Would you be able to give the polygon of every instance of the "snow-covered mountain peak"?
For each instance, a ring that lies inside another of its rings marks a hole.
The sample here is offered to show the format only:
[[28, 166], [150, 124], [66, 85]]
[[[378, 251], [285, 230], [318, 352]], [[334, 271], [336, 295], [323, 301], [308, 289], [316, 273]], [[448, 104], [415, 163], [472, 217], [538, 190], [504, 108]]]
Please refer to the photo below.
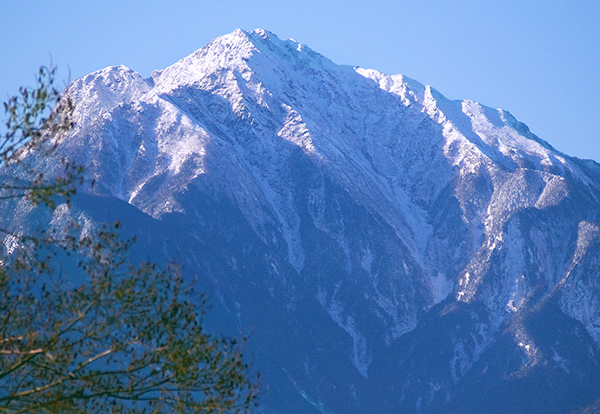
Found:
[[153, 77], [155, 94], [164, 94], [182, 87], [195, 85], [200, 86], [207, 81], [207, 77], [216, 76], [222, 71], [233, 68], [240, 68], [246, 66], [244, 62], [256, 52], [256, 48], [246, 33], [239, 29], [227, 35], [215, 39], [207, 45], [172, 65], [157, 73]]
[[[173, 190], [170, 181], [184, 187], [202, 175], [228, 177], [219, 183], [247, 216], [250, 224], [265, 244], [285, 245], [289, 262], [298, 273], [304, 268], [305, 252], [298, 230], [302, 215], [291, 202], [293, 195], [285, 181], [290, 157], [298, 150], [325, 167], [332, 182], [344, 188], [352, 198], [377, 215], [392, 228], [416, 264], [425, 268], [435, 231], [430, 214], [450, 187], [471, 233], [487, 237], [492, 250], [515, 203], [546, 208], [560, 202], [566, 193], [551, 189], [560, 187], [555, 176], [567, 172], [590, 185], [595, 185], [585, 172], [569, 159], [558, 154], [505, 111], [491, 108], [470, 100], [451, 100], [435, 89], [402, 75], [389, 76], [375, 70], [341, 66], [293, 40], [282, 40], [267, 30], [244, 31], [239, 29], [217, 39], [178, 62], [156, 73], [148, 83], [137, 74], [124, 66], [109, 67], [78, 80], [70, 89], [77, 98], [78, 129], [103, 130], [103, 137], [90, 133], [88, 148], [98, 149], [111, 162], [110, 168], [91, 168], [101, 189], [136, 205], [153, 205], [147, 212], [156, 217], [177, 209], [175, 202], [165, 203]], [[526, 197], [518, 193], [495, 191], [511, 182], [520, 180], [524, 170], [531, 170], [538, 184]], [[475, 297], [482, 279], [472, 270], [457, 295]], [[451, 290], [443, 279], [432, 279], [432, 298], [438, 301]], [[262, 230], [277, 221], [283, 239], [275, 242]], [[486, 190], [473, 197], [475, 186]], [[311, 217], [320, 223], [318, 210]], [[410, 329], [411, 324], [396, 329]]]
[[[362, 165], [361, 174], [379, 174], [387, 180], [394, 180], [399, 171], [399, 148], [426, 144], [445, 158], [444, 163], [432, 167], [440, 171], [431, 175], [430, 188], [440, 189], [440, 183], [451, 181], [450, 166], [469, 172], [499, 164], [510, 171], [525, 165], [547, 171], [569, 169], [585, 179], [564, 157], [556, 158], [554, 149], [534, 135], [505, 111], [489, 108], [469, 100], [450, 100], [433, 88], [400, 74], [389, 76], [375, 70], [338, 65], [295, 40], [281, 40], [273, 33], [263, 29], [248, 31], [237, 29], [231, 33], [218, 38], [167, 68], [154, 72], [151, 79], [145, 81], [135, 72], [123, 65], [104, 69], [77, 80], [69, 89], [79, 103], [76, 109], [78, 127], [83, 127], [97, 117], [110, 119], [112, 110], [132, 102], [161, 106], [163, 112], [182, 117], [195, 129], [207, 129], [206, 120], [196, 105], [211, 95], [212, 105], [229, 106], [237, 119], [252, 123], [255, 133], [264, 127], [263, 116], [270, 112], [276, 119], [273, 132], [300, 147], [306, 152], [325, 159], [352, 159], [353, 165]], [[441, 134], [431, 134], [430, 143], [412, 142], [411, 133], [426, 117], [439, 127]], [[262, 131], [257, 136], [266, 152], [271, 144]], [[386, 199], [395, 198], [388, 184], [383, 190]], [[304, 130], [302, 139], [289, 136], [289, 131], [296, 133]], [[393, 139], [396, 130], [402, 130], [404, 135], [400, 140]], [[177, 142], [165, 135], [170, 142], [169, 149], [178, 146]], [[414, 165], [424, 165], [429, 161], [422, 159]], [[219, 122], [234, 122], [233, 118], [226, 121], [219, 116]], [[198, 148], [196, 152], [204, 154], [204, 148]], [[233, 139], [238, 141], [242, 136], [236, 135]]]
[[[88, 108], [85, 112], [99, 115], [121, 104], [140, 99], [149, 102], [183, 88], [217, 94], [229, 101], [242, 112], [247, 106], [247, 99], [267, 107], [286, 105], [302, 116], [307, 113], [292, 102], [274, 104], [269, 98], [283, 93], [288, 94], [295, 88], [311, 90], [324, 97], [329, 93], [360, 104], [361, 97], [348, 95], [348, 83], [359, 85], [351, 75], [354, 71], [348, 67], [337, 65], [304, 45], [293, 40], [281, 40], [273, 33], [263, 29], [248, 31], [237, 29], [231, 33], [217, 38], [202, 48], [163, 70], [154, 72], [150, 82], [146, 82], [135, 72], [123, 66], [107, 68], [77, 80], [70, 88], [82, 104], [78, 109]], [[474, 102], [449, 100], [432, 88], [400, 74], [389, 76], [372, 69], [354, 68], [356, 73], [375, 82], [381, 90], [399, 97], [403, 106], [424, 114], [445, 128], [447, 155], [455, 158], [452, 165], [458, 165], [464, 157], [456, 150], [457, 136], [462, 136], [467, 146], [480, 152], [483, 157], [508, 166], [517, 160], [513, 160], [516, 151], [535, 160], [535, 165], [552, 165], [552, 148], [519, 129], [519, 123], [503, 111], [484, 107]], [[321, 102], [321, 96], [310, 103], [318, 106], [320, 111], [333, 109], [328, 98]], [[371, 99], [380, 99], [370, 91]]]
[[205, 46], [189, 55], [173, 65], [163, 70], [155, 72], [153, 78], [156, 94], [167, 93], [183, 86], [195, 85], [203, 87], [209, 82], [236, 80], [230, 77], [224, 78], [226, 71], [229, 75], [237, 73], [244, 75], [250, 72], [259, 77], [277, 78], [277, 74], [272, 73], [281, 65], [293, 65], [299, 68], [311, 68], [315, 70], [348, 71], [349, 67], [337, 65], [330, 60], [306, 46], [291, 39], [281, 40], [273, 33], [263, 29], [248, 31], [237, 29], [233, 32], [217, 38]]
[[[357, 185], [350, 190], [387, 218], [420, 261], [427, 244], [425, 214], [408, 201], [427, 206], [452, 179], [454, 167], [466, 174], [478, 174], [486, 170], [488, 175], [495, 176], [498, 165], [510, 172], [523, 165], [548, 171], [558, 165], [560, 170], [568, 160], [554, 158], [552, 149], [524, 132], [518, 122], [504, 112], [467, 100], [450, 100], [433, 88], [402, 75], [389, 76], [375, 70], [338, 65], [294, 40], [281, 40], [274, 33], [261, 29], [246, 31], [237, 29], [231, 33], [217, 38], [202, 48], [163, 70], [155, 72], [149, 82], [144, 81], [138, 74], [123, 66], [104, 69], [78, 80], [72, 88], [84, 103], [77, 111], [93, 115], [78, 119], [78, 125], [84, 125], [97, 115], [110, 120], [112, 111], [131, 102], [137, 102], [134, 113], [136, 118], [153, 108], [161, 114], [156, 120], [167, 129], [157, 132], [158, 141], [135, 141], [143, 147], [128, 149], [124, 167], [154, 144], [163, 164], [154, 164], [153, 171], [130, 188], [139, 188], [154, 175], [166, 170], [178, 173], [189, 157], [202, 165], [214, 124], [221, 124], [220, 131], [229, 137], [225, 141], [263, 161], [257, 161], [255, 175], [266, 182], [279, 181], [275, 174], [285, 160], [286, 151], [274, 152], [281, 139], [345, 172], [337, 178], [343, 183], [351, 172]], [[131, 200], [138, 190], [116, 190], [120, 197]], [[408, 186], [411, 174], [418, 178], [421, 187]], [[170, 122], [178, 125], [178, 133], [167, 133]], [[400, 200], [407, 205], [399, 210], [391, 207]], [[196, 166], [194, 176], [205, 169]], [[372, 188], [379, 188], [376, 196]], [[427, 133], [418, 132], [425, 127]]]
[[86, 76], [78, 79], [69, 87], [69, 91], [74, 92], [73, 98], [81, 100], [91, 100], [107, 98], [125, 101], [139, 98], [144, 93], [150, 89], [149, 85], [141, 78], [139, 74], [126, 66], [122, 65], [117, 65], [93, 72]]
[[68, 87], [66, 94], [73, 99], [75, 106], [75, 119], [78, 127], [83, 127], [98, 117], [106, 116], [107, 112], [119, 105], [141, 99], [143, 95], [150, 91], [151, 87], [138, 73], [123, 65], [118, 65], [99, 70], [76, 80]]
[[[507, 112], [467, 100], [455, 100], [402, 74], [389, 76], [375, 70], [338, 65], [295, 40], [282, 40], [268, 30], [237, 30], [212, 42], [146, 80], [124, 65], [107, 68], [78, 79], [68, 90], [75, 103], [75, 126], [56, 149], [57, 155], [83, 166], [96, 184], [88, 195], [73, 201], [100, 221], [127, 206], [126, 225], [142, 233], [149, 257], [183, 260], [184, 269], [214, 291], [227, 327], [256, 325], [257, 362], [276, 391], [270, 394], [283, 408], [266, 411], [312, 413], [315, 406], [334, 412], [478, 413], [525, 412], [520, 407], [484, 411], [488, 396], [495, 395], [498, 407], [516, 397], [512, 389], [544, 386], [548, 372], [568, 366], [574, 378], [558, 377], [546, 389], [568, 388], [582, 378], [593, 387], [600, 382], [600, 356], [587, 357], [600, 342], [600, 262], [600, 165], [561, 155]], [[547, 328], [532, 329], [526, 315], [546, 318]], [[44, 157], [37, 169], [49, 174], [59, 164]], [[12, 212], [0, 215], [5, 225], [20, 225]], [[461, 397], [472, 390], [485, 399], [479, 404]], [[539, 400], [539, 414], [558, 411]], [[599, 371], [596, 377], [579, 376], [588, 369]], [[556, 334], [557, 328], [582, 334]], [[529, 377], [536, 363], [541, 375]], [[507, 378], [516, 382], [502, 390]]]

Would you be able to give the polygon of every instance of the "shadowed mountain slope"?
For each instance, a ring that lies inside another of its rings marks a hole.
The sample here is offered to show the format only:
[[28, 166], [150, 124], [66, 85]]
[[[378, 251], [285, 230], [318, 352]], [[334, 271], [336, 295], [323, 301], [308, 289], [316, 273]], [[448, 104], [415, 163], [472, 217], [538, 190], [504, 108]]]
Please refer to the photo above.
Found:
[[[145, 80], [125, 66], [110, 67], [78, 79], [66, 90], [75, 102], [75, 128], [58, 147], [57, 155], [86, 166], [96, 185], [76, 200], [71, 213], [98, 223], [122, 211], [125, 230], [140, 238], [137, 254], [159, 260], [179, 260], [190, 278], [197, 274], [199, 286], [213, 291], [212, 325], [224, 331], [253, 330], [251, 349], [269, 387], [260, 409], [266, 413], [566, 413], [589, 406], [600, 397], [600, 165], [561, 154], [504, 110], [489, 108], [472, 101], [450, 101], [434, 89], [403, 76], [338, 65], [294, 40], [282, 41], [270, 32], [235, 30]], [[12, 222], [27, 225], [32, 215], [21, 202]], [[52, 160], [32, 160], [51, 175]]]

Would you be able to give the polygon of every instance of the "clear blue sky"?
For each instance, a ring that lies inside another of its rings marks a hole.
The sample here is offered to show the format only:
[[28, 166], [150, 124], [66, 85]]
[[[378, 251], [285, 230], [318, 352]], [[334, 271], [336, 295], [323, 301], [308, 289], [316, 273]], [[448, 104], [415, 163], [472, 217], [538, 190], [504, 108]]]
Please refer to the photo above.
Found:
[[130, 0], [83, 1], [79, 0], [0, 0], [0, 101], [4, 101], [22, 85], [33, 85], [35, 69], [51, 60], [59, 69], [59, 78], [66, 79], [70, 70], [71, 80], [110, 65], [125, 64], [145, 77], [154, 69], [164, 68], [206, 44], [213, 38], [240, 28], [249, 30], [260, 27], [272, 31], [282, 39], [294, 38], [338, 63], [377, 69], [388, 74], [401, 73], [434, 87], [451, 99], [472, 99], [486, 105], [505, 109], [527, 124], [533, 132], [567, 154], [600, 160], [600, 0], [373, 0], [369, 1], [331, 0], [286, 1], [282, 0]]

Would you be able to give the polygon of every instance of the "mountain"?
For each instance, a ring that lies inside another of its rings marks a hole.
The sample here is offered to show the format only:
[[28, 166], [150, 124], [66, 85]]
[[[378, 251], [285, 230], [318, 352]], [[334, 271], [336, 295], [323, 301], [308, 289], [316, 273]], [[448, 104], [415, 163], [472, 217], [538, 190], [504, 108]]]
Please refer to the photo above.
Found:
[[[75, 101], [75, 127], [57, 149], [57, 156], [84, 165], [95, 186], [82, 188], [70, 210], [59, 207], [53, 216], [36, 213], [20, 202], [1, 214], [15, 227], [41, 221], [55, 227], [73, 217], [90, 224], [121, 217], [126, 234], [138, 234], [137, 255], [157, 261], [180, 261], [188, 278], [213, 295], [207, 324], [225, 333], [253, 332], [248, 350], [268, 389], [261, 398], [261, 413], [565, 413], [592, 409], [600, 402], [600, 165], [561, 154], [506, 111], [468, 101], [449, 100], [435, 89], [401, 75], [388, 76], [374, 70], [337, 65], [306, 46], [260, 29], [248, 32], [237, 30], [214, 41], [164, 70], [155, 71], [147, 80], [125, 66], [110, 67], [77, 79], [65, 92]], [[49, 176], [59, 167], [49, 159], [31, 160]]]

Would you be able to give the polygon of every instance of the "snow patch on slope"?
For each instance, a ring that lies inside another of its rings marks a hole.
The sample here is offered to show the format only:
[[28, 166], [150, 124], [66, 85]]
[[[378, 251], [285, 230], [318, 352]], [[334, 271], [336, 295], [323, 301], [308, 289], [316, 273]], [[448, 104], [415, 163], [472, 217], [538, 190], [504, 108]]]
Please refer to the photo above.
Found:
[[331, 296], [329, 303], [327, 303], [327, 291], [319, 286], [316, 297], [323, 308], [326, 309], [332, 320], [338, 324], [352, 338], [353, 346], [351, 356], [353, 364], [362, 376], [367, 378], [368, 368], [372, 360], [367, 344], [366, 336], [357, 330], [354, 316], [348, 315], [344, 315], [345, 310], [343, 304], [339, 301], [335, 299], [340, 286], [339, 283]]

